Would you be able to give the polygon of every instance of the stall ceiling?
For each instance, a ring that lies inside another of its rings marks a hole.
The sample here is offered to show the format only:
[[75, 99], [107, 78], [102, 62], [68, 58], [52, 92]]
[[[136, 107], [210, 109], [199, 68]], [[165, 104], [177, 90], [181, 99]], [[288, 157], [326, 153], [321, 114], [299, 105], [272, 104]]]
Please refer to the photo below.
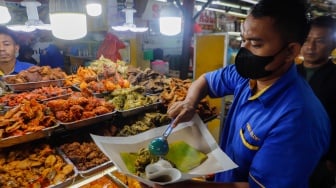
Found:
[[[310, 5], [310, 11], [313, 15], [311, 16], [326, 15], [332, 15], [336, 17], [336, 0], [308, 0], [308, 1]], [[253, 4], [248, 2], [255, 2], [258, 0], [219, 0], [220, 2], [227, 3], [235, 4], [241, 6], [247, 7], [251, 7], [254, 5]], [[244, 13], [248, 12], [246, 10], [236, 9], [220, 5], [213, 5], [213, 4], [209, 6], [211, 6], [214, 8], [225, 10], [229, 10], [228, 9], [243, 13]], [[50, 0], [36, 0], [40, 2], [41, 2], [42, 5], [47, 5], [49, 1]], [[10, 2], [17, 3], [21, 2], [23, 0], [5, 0], [6, 2]], [[199, 2], [200, 1], [196, 0], [196, 4], [199, 3]], [[208, 1], [210, 0], [203, 0], [203, 2]], [[85, 1], [83, 0], [83, 2], [87, 2]], [[211, 1], [214, 2], [215, 0]], [[137, 0], [140, 1], [142, 0]]]

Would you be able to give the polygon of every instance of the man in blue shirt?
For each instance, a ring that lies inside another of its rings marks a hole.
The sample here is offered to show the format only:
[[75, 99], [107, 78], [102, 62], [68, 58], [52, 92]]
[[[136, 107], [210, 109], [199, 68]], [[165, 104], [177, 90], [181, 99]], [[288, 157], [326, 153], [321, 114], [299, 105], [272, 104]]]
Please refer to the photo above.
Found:
[[57, 46], [53, 44], [50, 44], [44, 51], [41, 55], [40, 53], [40, 66], [49, 66], [52, 68], [61, 68], [62, 70], [66, 70], [65, 69], [64, 57]]
[[281, 0], [260, 0], [249, 13], [241, 28], [242, 43], [241, 48], [237, 54], [234, 64], [218, 70], [204, 74], [192, 83], [184, 101], [174, 103], [168, 110], [168, 114], [175, 119], [173, 126], [181, 122], [190, 120], [195, 113], [197, 105], [201, 99], [208, 95], [217, 98], [229, 95], [234, 95], [234, 99], [221, 132], [220, 146], [223, 150], [238, 166], [237, 168], [216, 174], [215, 182], [185, 181], [163, 187], [190, 187], [194, 188], [205, 187], [233, 187], [246, 188], [250, 187], [293, 188], [307, 188], [310, 176], [322, 156], [327, 152], [330, 138], [330, 122], [326, 112], [306, 81], [297, 73], [294, 60], [300, 52], [301, 46], [305, 40], [309, 29], [306, 14], [306, 5], [303, 1]]
[[12, 31], [11, 31], [4, 26], [0, 26], [0, 75], [3, 75], [16, 74], [23, 70], [27, 69], [32, 66], [34, 66], [34, 64], [29, 63], [20, 61], [16, 59], [16, 55], [18, 52], [20, 47], [17, 42], [15, 36]]

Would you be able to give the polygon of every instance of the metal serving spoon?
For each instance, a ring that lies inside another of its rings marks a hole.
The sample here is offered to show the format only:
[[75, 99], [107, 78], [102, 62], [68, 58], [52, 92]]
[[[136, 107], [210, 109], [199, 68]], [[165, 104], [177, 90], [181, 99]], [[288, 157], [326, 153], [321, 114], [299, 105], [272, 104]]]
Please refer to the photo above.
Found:
[[169, 147], [167, 139], [168, 135], [169, 136], [173, 129], [172, 124], [174, 120], [172, 120], [170, 124], [169, 124], [167, 128], [164, 132], [162, 136], [157, 137], [152, 140], [148, 146], [149, 152], [153, 155], [161, 157], [165, 156], [168, 152], [169, 151]]

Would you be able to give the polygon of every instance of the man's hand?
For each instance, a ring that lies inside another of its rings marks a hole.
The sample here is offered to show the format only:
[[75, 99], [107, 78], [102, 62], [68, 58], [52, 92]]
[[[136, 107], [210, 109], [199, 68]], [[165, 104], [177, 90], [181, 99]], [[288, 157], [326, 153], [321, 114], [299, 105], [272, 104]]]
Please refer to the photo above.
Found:
[[186, 101], [178, 101], [180, 102], [175, 102], [168, 110], [167, 112], [168, 116], [169, 116], [175, 119], [172, 125], [174, 127], [176, 127], [178, 123], [185, 122], [186, 122], [192, 119], [192, 118], [196, 112], [196, 110], [194, 106]]

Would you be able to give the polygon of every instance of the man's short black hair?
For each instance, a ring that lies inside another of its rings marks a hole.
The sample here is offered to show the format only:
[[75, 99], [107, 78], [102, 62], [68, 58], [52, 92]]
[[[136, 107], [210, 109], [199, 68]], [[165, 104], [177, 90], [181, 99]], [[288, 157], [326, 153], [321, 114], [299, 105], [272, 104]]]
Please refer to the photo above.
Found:
[[311, 22], [311, 26], [323, 27], [332, 29], [332, 30], [336, 31], [336, 19], [331, 16], [326, 15], [324, 16], [319, 16], [314, 18]]
[[264, 17], [272, 17], [275, 21], [275, 27], [277, 27], [284, 40], [287, 40], [287, 42], [297, 42], [303, 44], [308, 34], [309, 30], [309, 23], [307, 13], [308, 5], [305, 0], [260, 0], [253, 8], [250, 13], [253, 17], [257, 18]]
[[6, 35], [11, 37], [13, 41], [17, 44], [18, 44], [18, 42], [16, 36], [13, 31], [7, 28], [6, 26], [0, 25], [0, 34]]
[[326, 15], [324, 16], [320, 16], [316, 17], [311, 21], [310, 26], [311, 27], [316, 27], [328, 29], [332, 32], [332, 36], [329, 37], [332, 37], [333, 44], [336, 48], [336, 19], [331, 16]]

